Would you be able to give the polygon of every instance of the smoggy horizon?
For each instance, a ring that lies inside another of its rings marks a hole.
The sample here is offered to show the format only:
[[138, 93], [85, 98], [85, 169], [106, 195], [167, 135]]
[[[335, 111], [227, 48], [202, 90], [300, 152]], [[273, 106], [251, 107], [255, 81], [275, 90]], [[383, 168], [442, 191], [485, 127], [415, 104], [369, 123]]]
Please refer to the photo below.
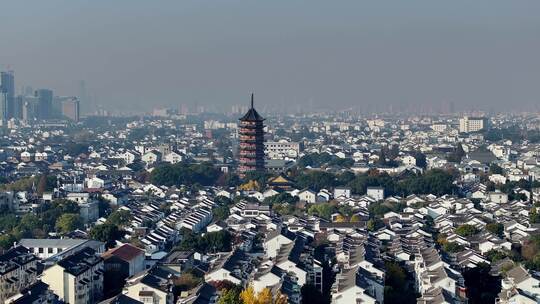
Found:
[[0, 70], [14, 69], [17, 94], [25, 87], [54, 89], [56, 95], [87, 95], [85, 108], [100, 106], [110, 110], [146, 111], [155, 107], [203, 106], [210, 109], [230, 109], [232, 105], [249, 105], [249, 93], [255, 92], [255, 105], [264, 110], [332, 109], [407, 110], [413, 108], [504, 111], [537, 110], [540, 103], [540, 61], [536, 58], [540, 50], [540, 20], [537, 16], [539, 1], [504, 1], [492, 0], [439, 2], [418, 0], [378, 2], [356, 1], [197, 1], [103, 1], [35, 0], [2, 3], [3, 16], [0, 22]]

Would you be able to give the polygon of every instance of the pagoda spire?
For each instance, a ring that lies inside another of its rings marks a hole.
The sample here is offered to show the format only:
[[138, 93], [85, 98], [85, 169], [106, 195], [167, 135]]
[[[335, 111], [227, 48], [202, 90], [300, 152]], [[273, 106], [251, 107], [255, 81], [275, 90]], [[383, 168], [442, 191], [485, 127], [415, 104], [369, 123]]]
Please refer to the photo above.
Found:
[[251, 93], [251, 109], [255, 108], [254, 107], [254, 93]]

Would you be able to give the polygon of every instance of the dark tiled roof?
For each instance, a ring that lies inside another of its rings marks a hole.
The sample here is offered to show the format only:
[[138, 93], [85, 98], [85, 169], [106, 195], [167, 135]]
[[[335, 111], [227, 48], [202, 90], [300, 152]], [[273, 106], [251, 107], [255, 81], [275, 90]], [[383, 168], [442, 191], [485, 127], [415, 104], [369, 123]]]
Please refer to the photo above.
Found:
[[5, 252], [4, 254], [0, 255], [0, 274], [4, 274], [33, 261], [38, 259], [37, 257], [30, 253], [28, 249], [22, 246], [18, 246]]
[[75, 276], [77, 276], [82, 273], [83, 273], [93, 266], [99, 263], [102, 259], [96, 255], [96, 251], [92, 249], [87, 247], [76, 253], [70, 256], [69, 256], [58, 262], [58, 265], [62, 267], [69, 273]]
[[100, 304], [141, 304], [144, 302], [141, 302], [125, 295], [121, 294], [119, 295], [114, 297], [110, 299], [100, 302]]
[[265, 119], [260, 115], [258, 113], [253, 106], [253, 95], [252, 93], [251, 100], [251, 106], [247, 113], [241, 118], [240, 119], [240, 120], [245, 121], [262, 121]]

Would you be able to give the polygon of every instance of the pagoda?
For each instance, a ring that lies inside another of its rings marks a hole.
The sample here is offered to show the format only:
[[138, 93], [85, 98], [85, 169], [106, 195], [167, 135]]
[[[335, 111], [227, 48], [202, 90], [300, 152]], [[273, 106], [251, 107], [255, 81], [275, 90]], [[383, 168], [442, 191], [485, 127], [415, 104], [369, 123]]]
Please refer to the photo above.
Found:
[[239, 162], [238, 171], [241, 178], [244, 178], [247, 172], [254, 171], [265, 171], [264, 138], [264, 118], [258, 114], [254, 107], [254, 97], [251, 93], [251, 106], [247, 113], [239, 119]]

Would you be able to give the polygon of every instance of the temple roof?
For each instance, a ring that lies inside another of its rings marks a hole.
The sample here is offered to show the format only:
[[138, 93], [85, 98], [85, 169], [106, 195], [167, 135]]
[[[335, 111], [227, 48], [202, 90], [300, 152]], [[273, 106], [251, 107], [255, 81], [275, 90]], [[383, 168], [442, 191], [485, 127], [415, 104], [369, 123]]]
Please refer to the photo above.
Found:
[[247, 113], [242, 117], [238, 120], [245, 121], [262, 121], [265, 119], [255, 110], [254, 105], [254, 96], [255, 95], [251, 94], [251, 106]]

